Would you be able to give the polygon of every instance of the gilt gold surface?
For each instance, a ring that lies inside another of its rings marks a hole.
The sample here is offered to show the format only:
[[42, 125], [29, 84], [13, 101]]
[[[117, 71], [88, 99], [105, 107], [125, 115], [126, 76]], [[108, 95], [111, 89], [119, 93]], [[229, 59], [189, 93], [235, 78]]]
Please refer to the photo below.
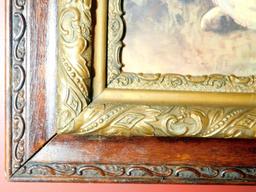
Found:
[[114, 80], [114, 79], [120, 75], [123, 65], [121, 61], [121, 55], [123, 46], [124, 46], [122, 41], [124, 33], [125, 28], [124, 27], [124, 22], [123, 17], [122, 17], [124, 13], [122, 9], [122, 0], [109, 0], [108, 3], [108, 29], [107, 27], [108, 33], [108, 49], [107, 47], [108, 53], [107, 63], [108, 84]]
[[[94, 1], [96, 5], [96, 18], [94, 45], [92, 44], [91, 33], [93, 29], [90, 9], [91, 1], [64, 1], [59, 2], [59, 28], [60, 34], [59, 43], [60, 47], [59, 60], [59, 105], [59, 117], [58, 132], [63, 134], [68, 133], [87, 136], [91, 135], [112, 136], [156, 136], [234, 138], [256, 138], [256, 109], [251, 107], [256, 106], [255, 93], [255, 76], [242, 77], [221, 75], [198, 76], [187, 76], [176, 74], [143, 74], [125, 73], [121, 71], [122, 66], [121, 59], [122, 39], [124, 28], [122, 14], [121, 0], [99, 1]], [[85, 87], [80, 87], [71, 74], [67, 69], [74, 69]], [[65, 38], [69, 38], [73, 32], [78, 35], [74, 43], [66, 42]], [[94, 77], [90, 72], [93, 45], [94, 51]], [[106, 18], [108, 2], [108, 23]], [[83, 26], [88, 30], [82, 32]], [[90, 88], [91, 80], [94, 86]], [[77, 13], [82, 16], [75, 17]], [[69, 64], [69, 68], [64, 64]]]
[[91, 77], [91, 68], [92, 46], [92, 31], [91, 5], [91, 0], [58, 0], [59, 24], [59, 37], [58, 71], [58, 127], [63, 128], [84, 109], [90, 101]]
[[234, 108], [219, 108], [179, 106], [160, 106], [138, 105], [116, 104], [96, 104], [86, 108], [84, 112], [74, 121], [74, 129], [71, 129], [70, 133], [86, 135], [120, 136], [152, 136], [199, 137], [240, 138], [252, 138], [256, 136], [256, 109]]
[[93, 98], [94, 98], [101, 94], [101, 92], [105, 89], [106, 85], [106, 76], [107, 76], [106, 72], [107, 68], [106, 63], [106, 58], [107, 54], [106, 52], [107, 36], [106, 32], [107, 24], [107, 2], [105, 1], [98, 1], [96, 0], [92, 2], [94, 2], [96, 7], [97, 7], [96, 12], [95, 10], [96, 14], [97, 21], [94, 29], [95, 37], [94, 36], [93, 51], [94, 54], [93, 59], [93, 63], [94, 73], [92, 85], [92, 92]]
[[176, 74], [140, 74], [134, 73], [122, 72], [118, 77], [113, 80], [111, 84], [109, 84], [109, 88], [132, 89], [139, 89], [164, 90], [168, 89], [173, 90], [199, 91], [214, 92], [237, 92], [244, 93], [242, 92], [251, 93], [255, 93], [256, 89], [256, 76], [253, 75], [241, 77], [233, 75], [228, 75], [230, 76], [219, 74], [208, 75], [200, 76], [196, 76]]
[[[93, 83], [88, 95], [88, 102], [80, 115], [69, 122], [65, 128], [59, 127], [59, 132], [86, 135], [82, 137], [69, 134], [63, 135], [56, 133], [53, 113], [54, 109], [56, 83], [52, 74], [55, 69], [55, 35], [57, 20], [57, 1], [39, 1], [7, 0], [6, 11], [7, 15], [6, 36], [7, 51], [6, 60], [6, 150], [6, 176], [10, 182], [109, 182], [144, 183], [227, 184], [256, 184], [255, 153], [256, 145], [254, 140], [236, 139], [178, 139], [147, 137], [140, 138], [108, 137], [87, 137], [87, 135], [138, 135], [147, 136], [156, 134], [175, 137], [193, 135], [201, 137], [206, 131], [201, 129], [202, 125], [206, 129], [213, 126], [216, 131], [207, 133], [209, 137], [253, 137], [255, 126], [255, 110], [251, 108], [245, 108], [243, 104], [255, 106], [253, 93], [240, 96], [236, 93], [230, 94], [234, 101], [228, 98], [229, 107], [213, 101], [222, 98], [223, 103], [225, 93], [209, 93], [211, 103], [219, 107], [209, 107], [209, 101], [204, 106], [196, 107], [195, 103], [202, 104], [199, 98], [205, 98], [205, 93], [195, 92], [186, 93], [158, 90], [142, 90], [114, 89], [106, 88], [106, 64], [105, 57], [106, 53], [104, 29], [105, 20], [100, 18], [106, 16], [106, 1], [99, 0], [97, 5], [92, 0], [92, 21], [94, 21], [94, 7], [98, 18], [93, 34], [93, 63], [94, 70], [90, 77]], [[70, 85], [68, 73], [61, 72], [62, 77], [58, 76], [64, 85]], [[82, 0], [70, 1], [65, 3], [65, 8], [87, 2]], [[183, 104], [186, 95], [194, 106]], [[168, 98], [179, 98], [181, 105], [177, 107], [174, 100]], [[72, 60], [72, 48], [66, 58]], [[153, 105], [164, 99], [161, 106]], [[77, 26], [74, 17], [72, 27]], [[250, 102], [244, 103], [247, 98]], [[239, 106], [233, 107], [237, 102]], [[58, 63], [61, 68], [63, 63]]]

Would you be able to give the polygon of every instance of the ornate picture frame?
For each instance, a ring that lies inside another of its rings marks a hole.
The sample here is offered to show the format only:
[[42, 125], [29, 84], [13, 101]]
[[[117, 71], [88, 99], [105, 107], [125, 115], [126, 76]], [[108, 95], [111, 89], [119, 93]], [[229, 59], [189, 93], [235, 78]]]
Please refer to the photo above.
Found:
[[96, 182], [180, 183], [216, 183], [239, 184], [254, 184], [256, 179], [255, 159], [256, 145], [254, 141], [256, 126], [255, 93], [255, 76], [242, 77], [223, 75], [195, 76], [174, 74], [141, 74], [122, 72], [121, 53], [123, 45], [122, 40], [125, 27], [121, 0], [102, 1], [98, 0], [46, 0], [23, 1], [19, 0], [7, 0], [7, 49], [6, 79], [7, 85], [7, 114], [6, 133], [7, 175], [11, 181]]

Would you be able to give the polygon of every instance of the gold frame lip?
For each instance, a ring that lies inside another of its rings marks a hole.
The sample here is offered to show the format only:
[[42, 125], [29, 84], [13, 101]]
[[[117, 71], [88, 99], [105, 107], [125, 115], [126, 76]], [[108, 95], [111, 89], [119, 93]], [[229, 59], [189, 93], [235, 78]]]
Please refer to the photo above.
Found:
[[[106, 61], [101, 63], [107, 65], [107, 78], [105, 75], [107, 83], [106, 87], [96, 100], [93, 102], [98, 103], [113, 103], [117, 102], [121, 103], [138, 104], [171, 105], [190, 105], [213, 106], [225, 106], [252, 107], [256, 106], [256, 101], [255, 86], [256, 76], [251, 75], [246, 77], [231, 75], [215, 74], [194, 76], [171, 73], [167, 74], [149, 74], [124, 72], [122, 71], [121, 54], [123, 46], [124, 30], [125, 21], [123, 17], [124, 13], [121, 0], [109, 0], [108, 3], [104, 2], [107, 11], [108, 20], [100, 15], [102, 20], [100, 20], [108, 23], [102, 24], [107, 27], [102, 32], [107, 35], [106, 44], [103, 45], [108, 53], [106, 57]], [[173, 82], [174, 85], [165, 82], [169, 80]]]
[[107, 24], [107, 4], [105, 1], [102, 3], [98, 3], [98, 6], [96, 10], [96, 17], [101, 19], [97, 19], [96, 25], [95, 27], [95, 31], [94, 46], [93, 44], [94, 50], [94, 57], [93, 55], [94, 61], [93, 65], [95, 73], [95, 74], [92, 81], [93, 85], [93, 91], [92, 89], [93, 94], [93, 98], [94, 98], [101, 94], [102, 91], [106, 88], [107, 84], [106, 79], [107, 79], [106, 74], [106, 61], [107, 57], [106, 53], [107, 45], [107, 30], [106, 32]]
[[124, 89], [120, 89], [106, 88], [99, 97], [94, 100], [93, 103], [115, 103], [134, 104], [145, 105], [143, 104], [158, 105], [186, 105], [209, 106], [224, 106], [229, 107], [227, 106], [238, 107], [256, 107], [256, 95], [253, 93], [225, 93], [203, 92], [181, 91], [172, 91], [150, 90], [146, 90]]

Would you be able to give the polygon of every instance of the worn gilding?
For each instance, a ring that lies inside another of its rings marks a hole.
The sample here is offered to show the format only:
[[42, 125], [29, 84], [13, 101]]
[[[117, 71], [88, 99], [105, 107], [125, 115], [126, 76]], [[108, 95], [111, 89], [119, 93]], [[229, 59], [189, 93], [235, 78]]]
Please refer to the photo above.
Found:
[[80, 116], [76, 120], [74, 125], [72, 125], [74, 128], [71, 133], [86, 135], [119, 136], [158, 136], [191, 137], [204, 137], [227, 138], [252, 138], [256, 136], [256, 109], [230, 108], [222, 108], [182, 106], [158, 106], [138, 105], [116, 104], [96, 104], [86, 108]]
[[90, 8], [91, 10], [91, 0], [59, 0], [58, 8], [59, 14], [59, 23], [58, 27], [59, 31], [59, 39], [58, 71], [58, 127], [62, 129], [69, 123], [86, 108], [90, 100], [91, 76], [91, 65], [92, 49], [91, 40], [92, 42], [91, 28], [92, 22]]
[[[123, 14], [120, 0], [96, 1], [98, 9], [96, 29], [102, 29], [96, 32], [95, 41], [95, 68], [97, 80], [94, 79], [93, 85], [102, 84], [97, 91], [97, 96], [90, 102], [90, 85], [93, 78], [90, 72], [91, 64], [91, 33], [92, 29], [90, 8], [91, 1], [64, 1], [60, 2], [59, 25], [60, 34], [59, 43], [60, 47], [59, 58], [59, 133], [69, 133], [82, 135], [125, 136], [158, 136], [191, 137], [239, 138], [255, 138], [256, 128], [256, 109], [249, 107], [254, 105], [255, 80], [254, 76], [246, 77], [215, 75], [198, 77], [173, 74], [140, 74], [122, 73], [121, 69], [122, 65], [120, 60], [121, 54], [123, 30]], [[105, 47], [104, 37], [108, 30], [108, 44], [107, 59], [102, 55]], [[104, 70], [107, 62], [107, 88], [102, 87], [106, 82], [101, 82], [106, 75], [96, 72]], [[208, 94], [204, 103], [200, 103], [204, 94], [199, 91], [211, 91], [212, 95]], [[103, 13], [109, 2], [108, 13], [108, 28]], [[184, 90], [197, 91], [192, 97], [184, 98], [188, 96]], [[154, 94], [147, 93], [147, 89], [160, 90], [164, 93], [158, 92]], [[183, 90], [183, 92], [170, 93], [169, 90]], [[239, 92], [250, 92], [250, 95], [237, 94]], [[224, 92], [233, 92], [229, 98]], [[132, 89], [142, 89], [142, 91], [132, 91]], [[186, 100], [183, 104], [178, 101]], [[212, 105], [216, 99], [216, 106]], [[160, 105], [160, 100], [165, 102]], [[158, 99], [154, 96], [159, 94]], [[101, 42], [104, 46], [100, 47]]]

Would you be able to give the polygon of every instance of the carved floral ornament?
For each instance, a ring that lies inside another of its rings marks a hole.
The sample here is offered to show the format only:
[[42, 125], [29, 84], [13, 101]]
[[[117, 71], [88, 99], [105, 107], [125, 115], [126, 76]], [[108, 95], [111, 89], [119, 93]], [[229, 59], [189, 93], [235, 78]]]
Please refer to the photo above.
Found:
[[[256, 109], [252, 108], [230, 107], [166, 106], [113, 103], [96, 104], [91, 97], [92, 81], [92, 34], [91, 1], [75, 0], [59, 0], [59, 39], [58, 102], [58, 114], [60, 118], [58, 122], [59, 133], [69, 133], [85, 135], [124, 136], [176, 136], [215, 137], [223, 137], [227, 138], [240, 137], [250, 138], [255, 137], [255, 125]], [[122, 164], [101, 163], [45, 162], [35, 161], [36, 154], [27, 161], [27, 135], [31, 130], [26, 121], [27, 108], [26, 103], [28, 99], [26, 93], [27, 85], [26, 72], [27, 29], [28, 25], [27, 13], [29, 1], [19, 0], [13, 0], [10, 11], [13, 21], [11, 31], [11, 51], [12, 55], [10, 69], [11, 73], [10, 100], [11, 104], [10, 119], [11, 125], [10, 144], [10, 164], [12, 181], [88, 181], [141, 182], [177, 182], [192, 183], [196, 182], [209, 183], [220, 183], [224, 182], [235, 183], [246, 183], [255, 182], [256, 172], [254, 167], [245, 167], [181, 165]], [[136, 77], [148, 83], [145, 88], [153, 89], [161, 80], [166, 75], [146, 75], [121, 73], [120, 66], [112, 70], [113, 84], [109, 83], [108, 87], [131, 86], [138, 90], [139, 88], [129, 81], [136, 82]], [[116, 10], [113, 14], [118, 21], [113, 28], [117, 33], [116, 41], [120, 48], [120, 34], [118, 30], [122, 25], [120, 1], [110, 0], [110, 10]], [[248, 91], [253, 89], [254, 77], [242, 78], [233, 77], [236, 82], [242, 83], [241, 88]], [[193, 79], [190, 83], [195, 81], [205, 85], [204, 81], [211, 82], [211, 78], [207, 77], [196, 79], [189, 76], [180, 78]], [[222, 77], [228, 82], [233, 82], [226, 77]], [[108, 73], [112, 71], [111, 67], [108, 67]], [[251, 84], [253, 86], [246, 86], [246, 82]], [[119, 80], [126, 77], [128, 81], [124, 80]], [[134, 75], [134, 79], [129, 77]], [[212, 86], [209, 82], [207, 86]]]
[[[73, 1], [61, 0], [59, 4], [59, 31], [60, 35], [59, 42], [59, 71], [58, 92], [59, 96], [58, 113], [58, 125], [60, 133], [69, 133], [85, 135], [122, 136], [172, 136], [213, 137], [230, 138], [234, 137], [249, 138], [255, 137], [256, 125], [256, 113], [255, 109], [228, 107], [206, 107], [184, 106], [159, 106], [110, 103], [102, 104], [94, 104], [91, 97], [92, 62], [92, 27], [91, 1]], [[123, 45], [122, 40], [124, 33], [123, 11], [121, 5], [121, 0], [110, 0], [108, 3], [108, 43], [107, 68], [108, 74], [107, 79], [109, 88], [130, 89], [153, 89], [185, 90], [219, 92], [255, 92], [255, 76], [242, 77], [220, 75], [200, 76], [185, 76], [177, 74], [145, 74], [125, 73], [121, 72], [122, 65], [120, 57]]]
[[91, 17], [91, 11], [90, 13], [91, 4], [91, 0], [75, 1], [61, 0], [59, 3], [59, 32], [60, 36], [59, 41], [59, 66], [58, 75], [59, 79], [58, 83], [59, 107], [59, 120], [60, 124], [67, 124], [81, 112], [87, 106], [90, 101], [89, 95], [91, 82], [91, 56], [92, 52]]

